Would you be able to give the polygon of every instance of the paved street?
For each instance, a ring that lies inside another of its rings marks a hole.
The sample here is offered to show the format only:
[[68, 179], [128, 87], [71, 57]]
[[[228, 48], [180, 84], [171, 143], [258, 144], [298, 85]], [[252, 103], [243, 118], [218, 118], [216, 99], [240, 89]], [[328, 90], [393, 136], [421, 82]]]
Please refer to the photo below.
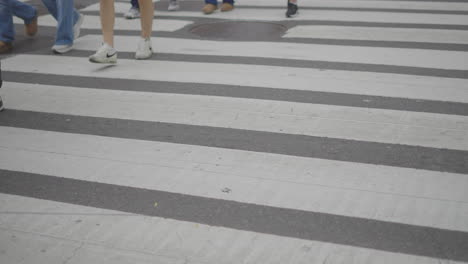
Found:
[[17, 36], [13, 53], [0, 56], [4, 83], [0, 93], [7, 109], [0, 113], [0, 263], [5, 264], [305, 264], [325, 263], [346, 264], [410, 264], [468, 263], [468, 0], [299, 0], [299, 17], [285, 19], [285, 0], [237, 0], [235, 11], [203, 15], [203, 0], [181, 1], [180, 11], [167, 12], [168, 1], [156, 1], [153, 40], [154, 57], [146, 61], [133, 60], [141, 22], [122, 18], [130, 6], [129, 1], [116, 2], [115, 46], [119, 53], [117, 65], [92, 64], [87, 59], [102, 44], [98, 0], [74, 0], [86, 18], [73, 52], [55, 56], [50, 49], [54, 42], [55, 22], [38, 0], [29, 1], [40, 9], [39, 34], [33, 38], [24, 37], [22, 21], [15, 19]]

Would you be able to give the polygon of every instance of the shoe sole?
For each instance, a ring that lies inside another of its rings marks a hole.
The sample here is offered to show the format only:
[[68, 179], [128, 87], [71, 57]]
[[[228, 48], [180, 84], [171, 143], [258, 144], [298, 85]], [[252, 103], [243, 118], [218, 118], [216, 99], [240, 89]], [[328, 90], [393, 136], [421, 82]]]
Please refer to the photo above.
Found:
[[213, 14], [216, 10], [211, 11], [207, 12], [203, 11], [204, 14], [207, 15]]
[[135, 59], [138, 60], [143, 60], [151, 58], [153, 54], [150, 54], [150, 55], [142, 57], [143, 56], [135, 56]]
[[65, 49], [60, 49], [62, 50], [52, 48], [53, 53], [56, 54], [63, 54], [68, 52], [72, 50], [73, 48], [73, 46], [70, 47]]
[[96, 60], [92, 58], [89, 58], [89, 60], [91, 63], [106, 64], [116, 64], [117, 62], [117, 57], [113, 58], [110, 58], [106, 60]]
[[290, 15], [286, 15], [287, 18], [293, 18], [298, 16], [299, 12], [298, 10], [295, 14]]
[[137, 19], [141, 17], [141, 16], [134, 17], [132, 16], [125, 16], [125, 18], [130, 20], [131, 19]]

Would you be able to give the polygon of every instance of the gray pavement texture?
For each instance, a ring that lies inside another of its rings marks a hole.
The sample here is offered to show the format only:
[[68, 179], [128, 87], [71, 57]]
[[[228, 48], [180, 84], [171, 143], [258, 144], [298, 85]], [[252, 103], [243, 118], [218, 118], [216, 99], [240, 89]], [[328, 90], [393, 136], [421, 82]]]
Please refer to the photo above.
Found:
[[12, 53], [0, 55], [4, 86], [0, 91], [7, 109], [0, 114], [0, 263], [253, 263], [468, 263], [468, 0], [299, 0], [300, 15], [292, 20], [284, 18], [285, 4], [283, 0], [238, 0], [234, 12], [203, 15], [200, 11], [204, 3], [200, 0], [183, 0], [178, 12], [167, 12], [168, 1], [155, 1], [154, 57], [144, 61], [134, 61], [133, 46], [139, 34], [139, 21], [123, 20], [122, 15], [130, 6], [128, 1], [116, 1], [116, 46], [119, 56], [118, 64], [110, 66], [91, 64], [86, 60], [100, 44], [98, 0], [75, 0], [75, 6], [87, 17], [73, 51], [62, 55], [51, 54], [56, 28], [39, 0], [29, 0], [39, 11], [40, 34], [32, 38], [24, 36], [22, 23], [15, 20], [17, 35]]

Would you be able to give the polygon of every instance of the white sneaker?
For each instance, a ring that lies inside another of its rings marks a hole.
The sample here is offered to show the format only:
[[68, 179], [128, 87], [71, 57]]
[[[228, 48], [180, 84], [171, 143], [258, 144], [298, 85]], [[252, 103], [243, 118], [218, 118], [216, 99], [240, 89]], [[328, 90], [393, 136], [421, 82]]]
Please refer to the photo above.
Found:
[[73, 44], [57, 45], [57, 44], [52, 46], [52, 51], [57, 54], [62, 54], [71, 51], [73, 48]]
[[180, 9], [180, 7], [178, 1], [179, 0], [170, 0], [169, 2], [168, 11], [176, 11]]
[[73, 28], [74, 34], [74, 40], [75, 40], [80, 36], [80, 32], [81, 26], [84, 20], [84, 16], [83, 14], [79, 14], [79, 17]]
[[151, 57], [153, 52], [152, 51], [151, 39], [149, 38], [140, 38], [140, 40], [138, 44], [136, 52], [135, 57], [137, 60], [150, 58]]
[[124, 15], [126, 19], [132, 19], [139, 18], [140, 16], [140, 12], [138, 8], [132, 6], [127, 13], [124, 14], [126, 15]]
[[117, 51], [112, 47], [106, 43], [102, 43], [104, 44], [99, 48], [95, 54], [89, 57], [89, 61], [95, 63], [116, 63], [117, 61]]

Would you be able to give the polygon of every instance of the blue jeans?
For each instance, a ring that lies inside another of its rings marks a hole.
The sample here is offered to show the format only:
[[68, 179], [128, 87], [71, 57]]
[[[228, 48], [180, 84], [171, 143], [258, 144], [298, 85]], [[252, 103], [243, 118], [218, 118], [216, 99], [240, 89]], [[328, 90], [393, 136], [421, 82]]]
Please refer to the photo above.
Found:
[[58, 24], [57, 29], [55, 44], [58, 45], [69, 45], [73, 43], [74, 39], [74, 32], [73, 27], [79, 18], [79, 14], [75, 8], [74, 9], [73, 0], [42, 0], [42, 1], [48, 10], [51, 15], [56, 19]]
[[131, 3], [132, 7], [137, 8], [139, 9], [139, 5], [138, 0], [131, 0]]
[[[205, 0], [205, 3], [208, 4], [212, 4], [217, 5], [217, 0]], [[227, 3], [234, 4], [234, 0], [223, 0], [223, 3]]]
[[16, 0], [0, 0], [0, 41], [7, 42], [13, 42], [15, 34], [13, 20], [13, 15], [14, 15], [24, 20], [24, 24], [30, 24], [37, 15], [37, 10], [33, 7], [27, 4], [25, 4]]

